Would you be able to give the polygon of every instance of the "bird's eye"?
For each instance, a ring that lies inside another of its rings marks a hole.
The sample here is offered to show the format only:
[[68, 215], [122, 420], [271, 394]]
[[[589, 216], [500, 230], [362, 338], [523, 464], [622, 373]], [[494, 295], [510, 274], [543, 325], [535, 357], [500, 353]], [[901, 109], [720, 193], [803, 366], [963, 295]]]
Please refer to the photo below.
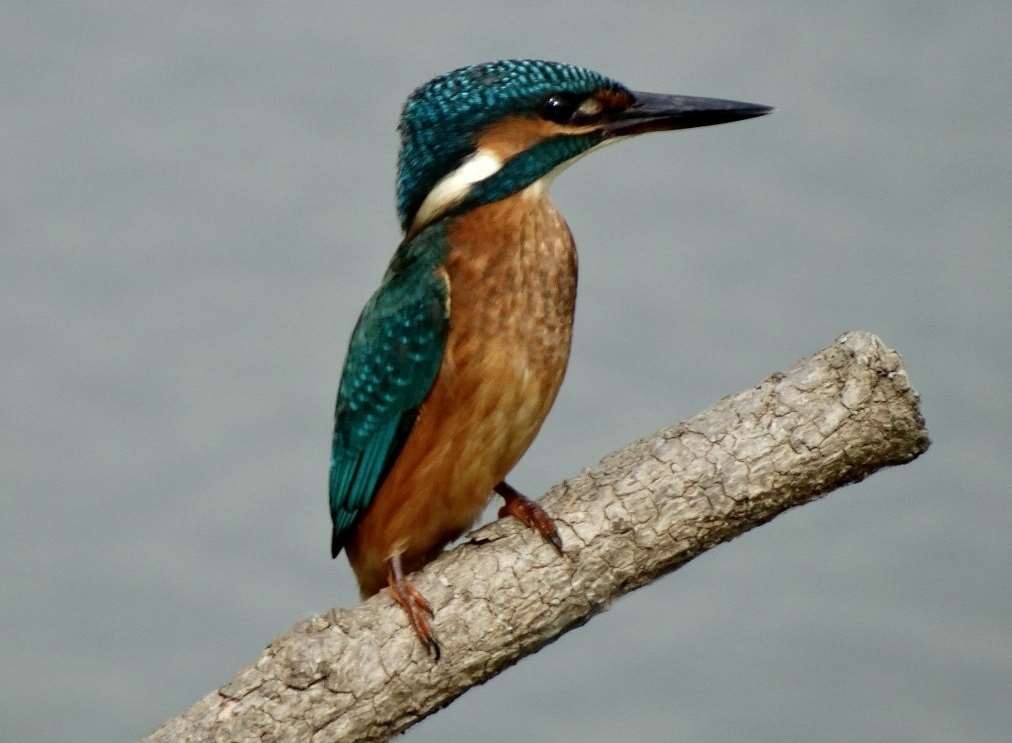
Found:
[[567, 93], [556, 93], [548, 96], [541, 103], [538, 110], [539, 114], [545, 119], [560, 124], [567, 123], [580, 103], [580, 97]]

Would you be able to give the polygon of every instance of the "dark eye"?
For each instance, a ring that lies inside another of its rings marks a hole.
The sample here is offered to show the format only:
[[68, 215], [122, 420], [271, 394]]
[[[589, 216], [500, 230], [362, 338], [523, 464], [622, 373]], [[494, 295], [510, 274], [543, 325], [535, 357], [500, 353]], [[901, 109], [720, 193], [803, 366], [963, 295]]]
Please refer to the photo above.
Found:
[[556, 93], [550, 95], [543, 100], [538, 109], [540, 116], [547, 120], [560, 124], [568, 122], [579, 105], [581, 97], [567, 93]]

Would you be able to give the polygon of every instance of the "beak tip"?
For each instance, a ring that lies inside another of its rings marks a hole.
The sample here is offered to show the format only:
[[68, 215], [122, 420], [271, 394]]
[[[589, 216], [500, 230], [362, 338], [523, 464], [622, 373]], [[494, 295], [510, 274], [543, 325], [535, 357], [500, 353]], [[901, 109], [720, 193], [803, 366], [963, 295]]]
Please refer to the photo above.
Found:
[[763, 104], [744, 104], [739, 110], [743, 117], [744, 118], [753, 118], [767, 115], [775, 111], [776, 107]]
[[771, 114], [776, 110], [775, 107], [763, 104], [753, 103], [740, 104], [736, 109], [729, 110], [728, 121], [743, 120], [765, 116]]

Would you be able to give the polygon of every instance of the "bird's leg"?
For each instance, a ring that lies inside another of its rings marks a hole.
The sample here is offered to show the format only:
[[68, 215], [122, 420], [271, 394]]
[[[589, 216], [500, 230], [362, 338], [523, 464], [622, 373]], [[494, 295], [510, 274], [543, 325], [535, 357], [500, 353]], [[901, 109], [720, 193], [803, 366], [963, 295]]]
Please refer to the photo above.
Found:
[[498, 512], [500, 518], [511, 514], [527, 526], [536, 530], [562, 555], [563, 551], [561, 538], [551, 517], [535, 502], [522, 495], [507, 483], [503, 481], [494, 487], [495, 492], [502, 496], [505, 502]]
[[435, 661], [439, 660], [441, 656], [441, 648], [434, 635], [429, 622], [429, 618], [434, 618], [434, 613], [430, 604], [412, 584], [404, 577], [400, 555], [396, 554], [389, 559], [388, 584], [393, 598], [404, 610], [412, 627], [426, 649], [433, 654]]

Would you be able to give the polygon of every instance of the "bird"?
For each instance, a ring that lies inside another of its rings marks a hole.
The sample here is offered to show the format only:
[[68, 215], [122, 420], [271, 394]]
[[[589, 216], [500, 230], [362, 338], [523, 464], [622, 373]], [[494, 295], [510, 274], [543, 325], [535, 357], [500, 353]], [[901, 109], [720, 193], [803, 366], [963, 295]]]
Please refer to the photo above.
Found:
[[569, 360], [577, 287], [577, 255], [572, 233], [548, 194], [554, 178], [577, 159], [604, 146], [646, 133], [713, 125], [762, 116], [772, 107], [739, 101], [637, 92], [602, 74], [575, 65], [532, 59], [513, 59], [466, 66], [434, 78], [411, 93], [401, 111], [396, 182], [396, 207], [403, 235], [378, 288], [365, 305], [352, 332], [338, 388], [329, 474], [332, 558], [345, 549], [364, 600], [387, 587], [426, 650], [438, 660], [442, 649], [433, 631], [434, 609], [407, 577], [438, 556], [445, 546], [470, 528], [496, 493], [505, 498], [499, 517], [512, 516], [539, 532], [560, 554], [564, 547], [551, 517], [507, 482], [507, 475], [532, 443], [556, 398]]

